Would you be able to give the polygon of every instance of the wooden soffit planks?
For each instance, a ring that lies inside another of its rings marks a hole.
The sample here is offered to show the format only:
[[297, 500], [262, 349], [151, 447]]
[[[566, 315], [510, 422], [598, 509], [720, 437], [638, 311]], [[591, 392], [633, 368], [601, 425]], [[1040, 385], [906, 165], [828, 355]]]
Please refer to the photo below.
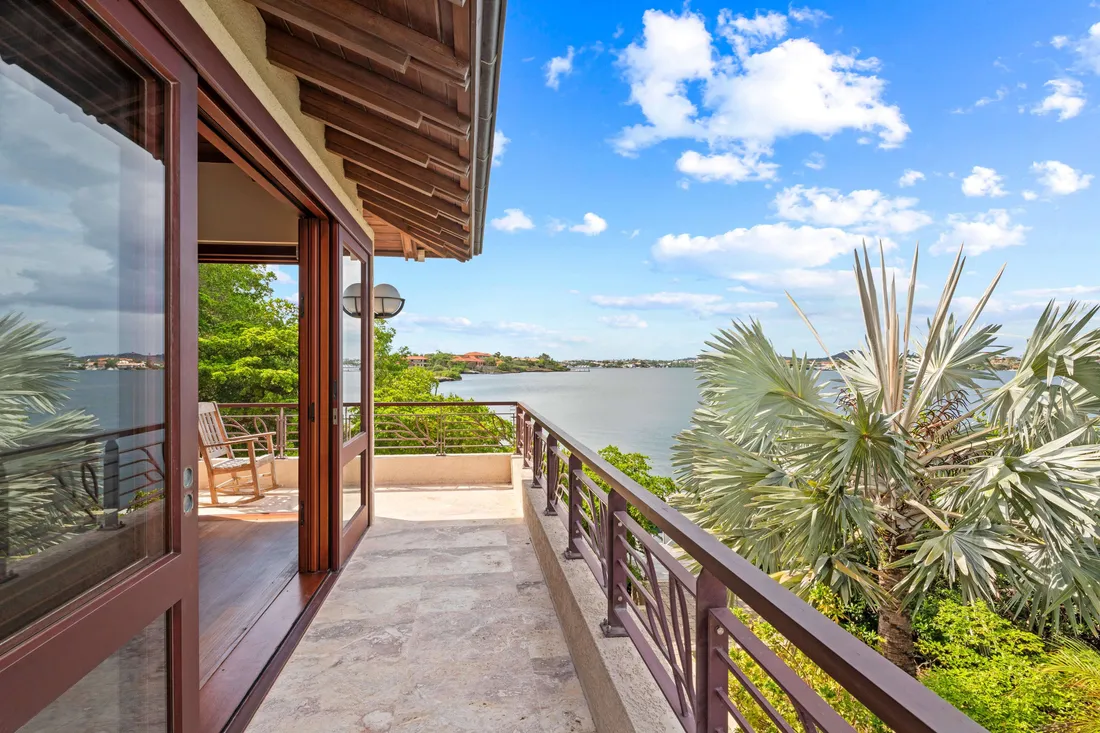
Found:
[[[344, 160], [344, 176], [355, 185], [369, 221], [385, 221], [385, 245], [377, 251], [413, 259], [425, 251], [438, 256], [466, 260], [479, 250], [484, 214], [474, 208], [483, 200], [489, 164], [486, 153], [495, 114], [497, 46], [486, 68], [479, 39], [489, 27], [491, 39], [498, 39], [503, 18], [501, 0], [246, 0], [260, 10], [265, 21], [268, 62], [298, 77], [301, 112], [323, 124], [326, 149]], [[479, 107], [479, 85], [490, 79], [490, 104]]]

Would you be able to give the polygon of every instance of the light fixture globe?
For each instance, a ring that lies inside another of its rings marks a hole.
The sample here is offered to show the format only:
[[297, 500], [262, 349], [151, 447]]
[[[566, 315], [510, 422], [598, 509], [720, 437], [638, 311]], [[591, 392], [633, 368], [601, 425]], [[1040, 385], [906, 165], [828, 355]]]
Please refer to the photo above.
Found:
[[356, 282], [349, 285], [344, 291], [342, 297], [342, 310], [349, 316], [356, 318], [361, 318], [362, 314], [362, 288], [361, 283]]
[[401, 297], [398, 291], [394, 286], [382, 283], [374, 286], [373, 297], [374, 319], [388, 319], [400, 314], [405, 304], [405, 299]]

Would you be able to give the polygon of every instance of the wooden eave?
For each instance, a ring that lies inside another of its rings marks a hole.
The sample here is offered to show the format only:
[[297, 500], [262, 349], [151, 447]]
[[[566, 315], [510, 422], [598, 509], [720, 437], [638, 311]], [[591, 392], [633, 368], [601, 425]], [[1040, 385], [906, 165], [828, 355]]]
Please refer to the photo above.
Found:
[[481, 251], [495, 117], [505, 0], [246, 0], [259, 9], [267, 27], [267, 60], [299, 77], [301, 112], [325, 124], [326, 149], [345, 160], [345, 176], [356, 185], [367, 221], [375, 229], [375, 254], [408, 258], [443, 257], [466, 261]]

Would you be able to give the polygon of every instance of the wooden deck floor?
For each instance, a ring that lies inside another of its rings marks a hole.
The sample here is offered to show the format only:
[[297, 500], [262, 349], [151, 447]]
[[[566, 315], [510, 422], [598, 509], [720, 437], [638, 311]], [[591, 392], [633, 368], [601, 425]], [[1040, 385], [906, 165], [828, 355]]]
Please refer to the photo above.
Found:
[[241, 639], [290, 581], [298, 575], [297, 514], [284, 514], [252, 519], [237, 517], [200, 517], [199, 534], [200, 672], [202, 685], [206, 683]]

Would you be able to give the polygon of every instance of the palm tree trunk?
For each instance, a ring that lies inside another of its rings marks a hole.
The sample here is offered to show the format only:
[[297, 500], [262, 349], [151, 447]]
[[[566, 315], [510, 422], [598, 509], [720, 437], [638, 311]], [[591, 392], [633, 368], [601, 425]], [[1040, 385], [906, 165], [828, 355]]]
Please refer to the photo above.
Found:
[[887, 599], [879, 609], [879, 635], [882, 639], [882, 655], [903, 670], [907, 676], [916, 677], [916, 650], [913, 644], [913, 624], [908, 611], [902, 608], [901, 602], [895, 589], [905, 576], [905, 569], [889, 567], [904, 554], [897, 548], [911, 540], [908, 535], [892, 534], [884, 543], [881, 564], [879, 568], [879, 585]]
[[916, 677], [917, 672], [914, 642], [911, 621], [908, 611], [901, 608], [892, 591], [905, 575], [904, 570], [899, 568], [882, 568], [880, 576], [880, 585], [890, 600], [879, 609], [878, 620], [878, 633], [882, 640], [882, 653], [884, 657], [911, 676]]

